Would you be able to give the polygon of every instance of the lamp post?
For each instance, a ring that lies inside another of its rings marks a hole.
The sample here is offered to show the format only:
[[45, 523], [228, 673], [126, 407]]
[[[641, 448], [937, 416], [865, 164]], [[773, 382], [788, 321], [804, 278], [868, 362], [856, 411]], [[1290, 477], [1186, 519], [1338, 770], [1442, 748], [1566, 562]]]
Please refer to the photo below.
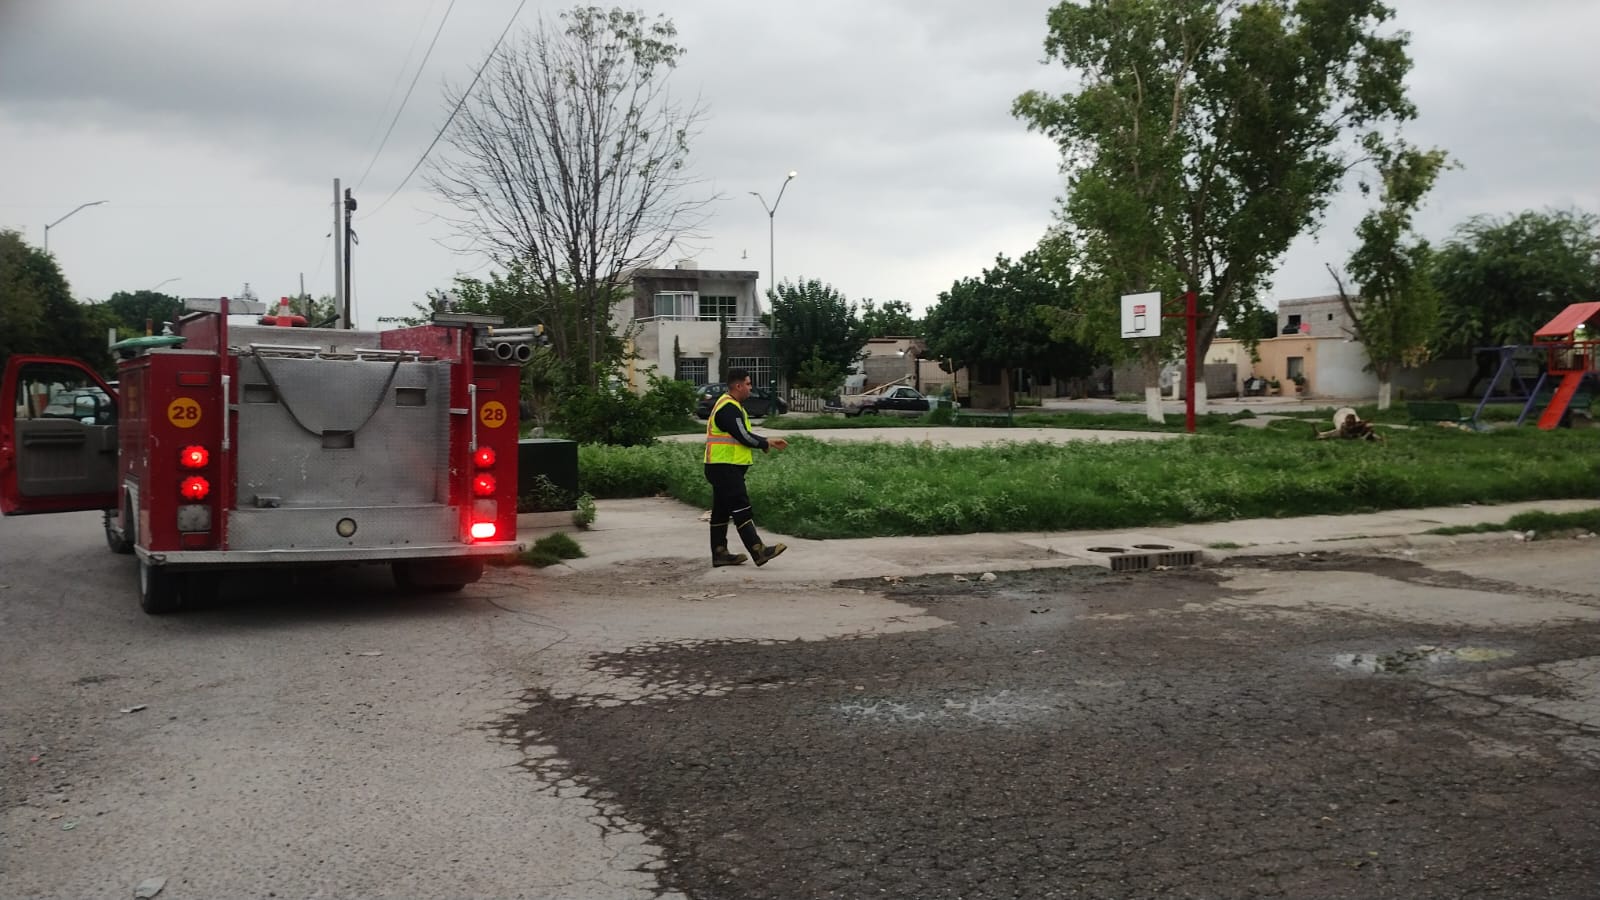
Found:
[[151, 288], [147, 289], [150, 292], [157, 292], [162, 286], [182, 279], [180, 277], [173, 277], [161, 281]]
[[44, 226], [44, 234], [43, 249], [48, 253], [48, 241], [50, 229], [58, 225], [78, 212], [88, 207], [101, 205], [109, 201], [102, 200], [85, 203], [80, 205], [55, 221]]
[[750, 191], [751, 195], [756, 197], [769, 217], [769, 295], [769, 312], [771, 319], [769, 326], [769, 353], [770, 369], [769, 374], [770, 384], [775, 394], [777, 389], [777, 362], [775, 348], [775, 328], [776, 322], [775, 309], [770, 303], [775, 294], [775, 215], [788, 183], [797, 177], [797, 171], [790, 170], [773, 204], [769, 208], [760, 192]]

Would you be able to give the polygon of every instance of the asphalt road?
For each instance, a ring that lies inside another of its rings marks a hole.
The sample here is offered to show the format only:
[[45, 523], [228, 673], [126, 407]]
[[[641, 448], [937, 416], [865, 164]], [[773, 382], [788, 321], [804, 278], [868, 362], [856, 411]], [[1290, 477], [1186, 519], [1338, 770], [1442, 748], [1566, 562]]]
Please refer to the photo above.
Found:
[[105, 552], [93, 515], [0, 520], [0, 739], [0, 897], [126, 897], [145, 878], [166, 877], [162, 898], [439, 896], [780, 898], [1199, 897], [1593, 897], [1600, 867], [1600, 559], [1593, 542], [1498, 543], [1364, 556], [1293, 556], [1128, 576], [1081, 568], [1001, 573], [991, 582], [941, 576], [822, 585], [713, 578], [698, 559], [650, 557], [565, 576], [502, 570], [457, 596], [399, 597], [373, 572], [230, 579], [217, 605], [161, 619], [137, 611], [132, 560]]

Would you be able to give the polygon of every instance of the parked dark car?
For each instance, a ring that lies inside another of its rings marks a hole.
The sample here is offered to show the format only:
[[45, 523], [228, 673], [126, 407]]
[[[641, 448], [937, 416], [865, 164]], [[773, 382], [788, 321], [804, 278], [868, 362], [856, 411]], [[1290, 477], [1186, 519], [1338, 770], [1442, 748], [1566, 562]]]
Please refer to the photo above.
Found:
[[[750, 395], [743, 405], [750, 416], [757, 418], [775, 414], [784, 414], [788, 412], [788, 404], [780, 397], [776, 397], [768, 387], [753, 387]], [[698, 390], [695, 414], [698, 418], [708, 419], [716, 402], [727, 389], [726, 383], [709, 383]]]
[[859, 403], [852, 404], [851, 401], [859, 398], [847, 399], [844, 411], [846, 416], [889, 414], [908, 416], [918, 416], [928, 412], [931, 405], [928, 398], [912, 387], [895, 387], [880, 395], [869, 395], [859, 399]]

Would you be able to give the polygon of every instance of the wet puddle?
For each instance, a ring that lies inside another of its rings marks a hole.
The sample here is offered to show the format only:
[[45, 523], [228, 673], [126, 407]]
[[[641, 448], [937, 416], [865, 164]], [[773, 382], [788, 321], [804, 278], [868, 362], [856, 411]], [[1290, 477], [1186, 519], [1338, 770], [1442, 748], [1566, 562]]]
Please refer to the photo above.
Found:
[[1334, 654], [1333, 661], [1336, 667], [1344, 670], [1374, 674], [1401, 674], [1425, 670], [1454, 663], [1486, 663], [1515, 656], [1515, 651], [1495, 648], [1474, 646], [1450, 647], [1430, 645], [1421, 645], [1413, 647], [1381, 652], [1372, 651]]

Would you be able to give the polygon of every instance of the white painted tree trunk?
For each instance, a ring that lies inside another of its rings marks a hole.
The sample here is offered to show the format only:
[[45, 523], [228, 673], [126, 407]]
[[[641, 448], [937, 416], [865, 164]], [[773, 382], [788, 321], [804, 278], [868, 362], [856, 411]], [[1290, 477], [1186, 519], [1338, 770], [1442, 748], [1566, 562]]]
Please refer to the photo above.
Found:
[[1379, 382], [1377, 406], [1379, 410], [1388, 410], [1391, 406], [1391, 396], [1392, 382], [1388, 380], [1383, 380]]
[[1203, 379], [1195, 381], [1193, 386], [1194, 396], [1194, 408], [1197, 416], [1204, 415], [1207, 413], [1207, 405], [1208, 397], [1207, 386]]
[[1150, 385], [1145, 388], [1146, 411], [1148, 420], [1154, 423], [1164, 423], [1161, 390], [1158, 385]]

